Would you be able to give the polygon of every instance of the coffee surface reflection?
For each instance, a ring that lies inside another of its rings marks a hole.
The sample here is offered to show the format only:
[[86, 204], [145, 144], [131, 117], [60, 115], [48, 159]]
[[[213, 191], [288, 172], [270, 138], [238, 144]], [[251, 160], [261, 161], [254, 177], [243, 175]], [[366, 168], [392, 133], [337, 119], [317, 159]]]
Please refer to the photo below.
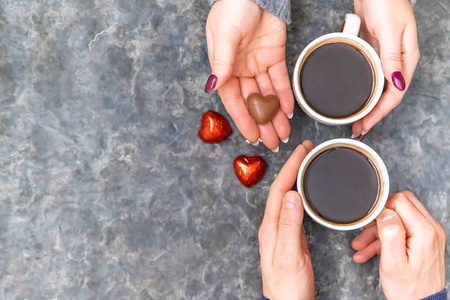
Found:
[[359, 111], [369, 99], [372, 93], [374, 82], [374, 76], [372, 67], [366, 56], [353, 46], [345, 43], [338, 42], [336, 43], [331, 43], [321, 46], [308, 55], [302, 67], [300, 74], [300, 84], [301, 90], [305, 99], [312, 108], [318, 113], [327, 117], [334, 118], [341, 118], [349, 116]]
[[371, 161], [363, 154], [355, 150], [344, 147], [338, 147], [325, 151], [316, 157], [309, 165], [306, 170], [304, 180], [304, 184], [306, 200], [312, 210], [320, 217], [328, 221], [339, 224], [347, 224], [359, 221], [370, 213], [377, 201], [379, 192], [379, 177], [377, 172]]

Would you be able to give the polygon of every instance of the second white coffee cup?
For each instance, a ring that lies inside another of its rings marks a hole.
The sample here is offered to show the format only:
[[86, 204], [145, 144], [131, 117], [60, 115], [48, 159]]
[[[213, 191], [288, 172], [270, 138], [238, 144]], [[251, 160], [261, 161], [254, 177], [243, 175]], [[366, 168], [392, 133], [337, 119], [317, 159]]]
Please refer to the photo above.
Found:
[[[380, 213], [383, 209], [388, 199], [390, 186], [388, 171], [382, 159], [372, 148], [361, 142], [351, 139], [341, 138], [327, 141], [317, 146], [312, 150], [308, 154], [303, 161], [298, 172], [297, 185], [297, 189], [303, 200], [303, 205], [305, 210], [311, 218], [320, 224], [326, 227], [337, 230], [352, 230], [360, 228], [372, 222]], [[352, 149], [360, 153], [369, 159], [376, 171], [378, 178], [379, 185], [377, 198], [372, 208], [367, 215], [356, 221], [349, 223], [335, 223], [320, 216], [310, 205], [307, 199], [307, 194], [305, 190], [304, 181], [308, 168], [313, 161], [327, 151], [336, 148], [347, 148]]]

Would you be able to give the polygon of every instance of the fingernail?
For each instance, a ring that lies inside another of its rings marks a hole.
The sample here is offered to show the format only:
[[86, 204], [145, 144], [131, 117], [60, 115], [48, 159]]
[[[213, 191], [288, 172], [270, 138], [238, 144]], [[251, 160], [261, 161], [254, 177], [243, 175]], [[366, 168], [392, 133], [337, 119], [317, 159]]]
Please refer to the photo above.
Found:
[[254, 146], [258, 146], [259, 144], [259, 140], [258, 140], [255, 142], [250, 142], [249, 140], [245, 139], [245, 142], [248, 144], [250, 144]]
[[289, 119], [292, 119], [293, 115], [293, 112], [287, 115], [288, 120]]
[[211, 74], [209, 77], [205, 86], [205, 92], [209, 94], [215, 87], [217, 83], [217, 77], [215, 75]]
[[357, 136], [354, 134], [352, 134], [351, 138], [358, 141], [362, 142], [363, 138], [364, 140], [365, 134], [368, 132], [364, 131], [359, 135]]
[[295, 207], [297, 203], [297, 199], [296, 195], [292, 193], [289, 193], [285, 195], [284, 200], [284, 204], [285, 208], [290, 209], [296, 208]]
[[260, 138], [257, 140], [260, 142], [262, 142], [262, 139]]
[[393, 215], [389, 212], [385, 210], [381, 213], [379, 220], [380, 223], [383, 223], [389, 220], [393, 219]]
[[405, 83], [405, 81], [403, 76], [400, 71], [395, 71], [394, 73], [393, 71], [391, 78], [392, 76], [392, 81], [395, 87], [400, 91], [404, 91], [406, 86]]
[[353, 133], [351, 136], [352, 139], [356, 138], [357, 136]]
[[289, 139], [289, 135], [287, 138], [283, 139], [281, 139], [282, 142], [286, 144], [287, 142], [288, 144]]
[[279, 152], [279, 146], [275, 147], [277, 148], [271, 149], [270, 149], [272, 152], [277, 153]]

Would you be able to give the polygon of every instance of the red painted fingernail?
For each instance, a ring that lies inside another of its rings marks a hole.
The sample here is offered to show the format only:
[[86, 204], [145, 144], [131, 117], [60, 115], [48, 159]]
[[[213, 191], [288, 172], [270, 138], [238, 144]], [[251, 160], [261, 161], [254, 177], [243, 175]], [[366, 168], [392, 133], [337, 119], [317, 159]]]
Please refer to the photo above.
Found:
[[209, 94], [215, 87], [217, 83], [217, 77], [215, 75], [211, 74], [209, 77], [205, 86], [205, 92]]
[[392, 81], [395, 87], [400, 91], [404, 91], [406, 86], [405, 81], [403, 76], [400, 71], [396, 71], [392, 73]]

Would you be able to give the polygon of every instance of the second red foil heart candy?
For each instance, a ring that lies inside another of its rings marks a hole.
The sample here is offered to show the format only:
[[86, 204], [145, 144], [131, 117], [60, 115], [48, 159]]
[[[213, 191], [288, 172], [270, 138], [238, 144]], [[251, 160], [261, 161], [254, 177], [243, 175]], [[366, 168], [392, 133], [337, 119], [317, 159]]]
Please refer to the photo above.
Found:
[[256, 155], [251, 157], [244, 155], [240, 155], [234, 159], [233, 164], [235, 173], [239, 181], [245, 186], [249, 188], [254, 185], [258, 183], [263, 177], [265, 173], [267, 168], [267, 164], [265, 160], [261, 157]]
[[232, 131], [230, 126], [227, 120], [219, 113], [212, 110], [209, 110], [202, 115], [201, 121], [201, 125], [198, 131], [198, 135], [201, 140], [207, 143], [219, 143], [227, 138], [231, 135]]

